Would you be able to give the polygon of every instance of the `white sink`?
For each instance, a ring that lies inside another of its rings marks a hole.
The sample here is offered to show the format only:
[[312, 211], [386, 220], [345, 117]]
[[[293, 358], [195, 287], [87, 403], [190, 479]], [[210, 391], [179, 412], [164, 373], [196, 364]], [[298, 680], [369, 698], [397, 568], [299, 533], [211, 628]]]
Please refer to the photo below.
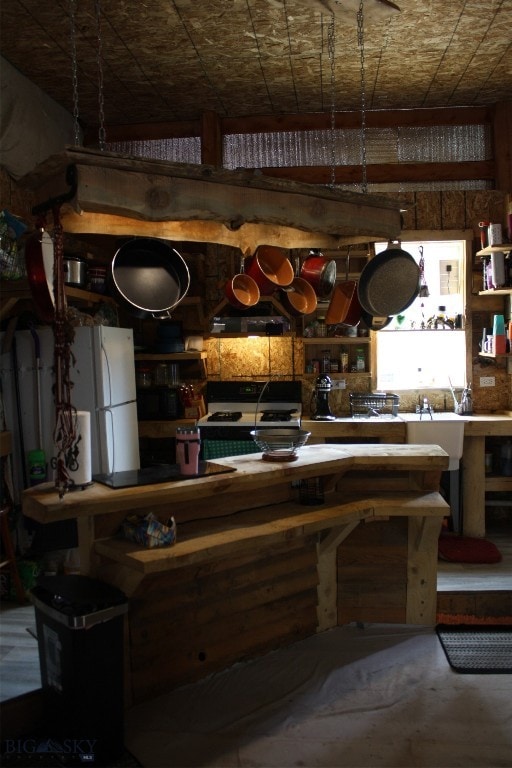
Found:
[[399, 416], [406, 422], [407, 434], [407, 443], [414, 444], [437, 444], [449, 455], [450, 459], [448, 470], [457, 470], [463, 450], [464, 426], [466, 419], [451, 412], [434, 412], [431, 419], [429, 414], [404, 413]]

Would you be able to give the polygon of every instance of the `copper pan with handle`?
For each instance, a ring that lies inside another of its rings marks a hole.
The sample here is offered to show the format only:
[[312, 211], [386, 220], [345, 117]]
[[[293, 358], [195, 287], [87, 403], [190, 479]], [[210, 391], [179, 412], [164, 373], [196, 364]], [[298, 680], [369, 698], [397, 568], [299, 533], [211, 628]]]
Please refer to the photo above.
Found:
[[329, 296], [334, 287], [336, 279], [336, 261], [333, 259], [327, 259], [318, 249], [312, 249], [301, 265], [299, 276], [309, 282], [313, 287], [318, 298], [325, 298]]
[[299, 267], [299, 260], [297, 257], [295, 266], [296, 275], [291, 284], [280, 291], [280, 299], [283, 306], [291, 315], [296, 317], [311, 314], [317, 309], [317, 295], [312, 285], [306, 280], [299, 276], [300, 272]]
[[243, 256], [241, 257], [240, 272], [225, 283], [224, 291], [227, 301], [234, 307], [238, 309], [244, 309], [255, 306], [260, 300], [260, 290], [256, 281], [249, 275], [245, 273], [244, 260]]
[[361, 317], [361, 307], [358, 296], [357, 287], [357, 282], [354, 280], [349, 280], [349, 267], [351, 246], [348, 245], [346, 261], [346, 280], [335, 285], [326, 315], [325, 320], [326, 324], [341, 324], [354, 327], [359, 324]]

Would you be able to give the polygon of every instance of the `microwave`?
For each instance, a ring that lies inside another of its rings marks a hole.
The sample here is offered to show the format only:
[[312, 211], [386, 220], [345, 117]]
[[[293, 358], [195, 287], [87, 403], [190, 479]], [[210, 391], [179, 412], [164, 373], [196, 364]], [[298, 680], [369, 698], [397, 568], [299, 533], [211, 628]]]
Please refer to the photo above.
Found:
[[179, 394], [179, 387], [169, 386], [154, 387], [137, 389], [137, 416], [139, 421], [154, 420], [154, 421], [171, 420], [177, 419], [183, 417], [183, 408]]

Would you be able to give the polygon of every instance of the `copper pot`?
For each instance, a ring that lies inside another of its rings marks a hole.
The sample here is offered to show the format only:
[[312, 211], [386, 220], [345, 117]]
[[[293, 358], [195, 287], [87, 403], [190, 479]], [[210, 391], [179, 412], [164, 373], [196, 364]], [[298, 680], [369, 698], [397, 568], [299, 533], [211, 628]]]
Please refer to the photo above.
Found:
[[311, 284], [319, 298], [325, 298], [330, 294], [335, 284], [337, 268], [335, 259], [326, 259], [318, 250], [311, 250], [309, 254], [303, 262], [300, 272], [300, 276]]
[[291, 286], [281, 292], [281, 301], [285, 309], [293, 316], [298, 316], [310, 314], [316, 310], [317, 306], [317, 297], [313, 288], [309, 282], [299, 277], [293, 279]]
[[255, 280], [258, 285], [262, 295], [269, 295], [278, 289], [289, 286], [292, 282], [294, 278], [294, 271], [286, 250], [273, 246], [261, 245], [257, 249], [254, 255], [247, 261], [245, 272]]
[[351, 246], [348, 246], [346, 262], [346, 280], [335, 285], [325, 319], [327, 324], [343, 324], [349, 326], [357, 326], [361, 319], [361, 307], [358, 296], [357, 286], [357, 282], [353, 280], [349, 280], [349, 263]]
[[260, 299], [260, 290], [255, 280], [249, 275], [242, 272], [237, 274], [230, 280], [226, 283], [224, 291], [228, 302], [234, 307], [238, 309], [244, 309], [257, 305]]

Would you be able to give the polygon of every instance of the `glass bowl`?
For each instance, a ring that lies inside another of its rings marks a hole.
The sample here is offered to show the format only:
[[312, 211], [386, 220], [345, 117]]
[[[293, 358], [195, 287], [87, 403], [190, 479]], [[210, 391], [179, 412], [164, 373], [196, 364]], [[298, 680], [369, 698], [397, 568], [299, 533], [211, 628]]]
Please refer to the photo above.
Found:
[[251, 431], [251, 435], [259, 449], [263, 452], [263, 458], [267, 460], [284, 461], [292, 461], [298, 458], [296, 450], [305, 445], [311, 433], [307, 431], [296, 428], [280, 428], [270, 429], [266, 429], [256, 429]]

